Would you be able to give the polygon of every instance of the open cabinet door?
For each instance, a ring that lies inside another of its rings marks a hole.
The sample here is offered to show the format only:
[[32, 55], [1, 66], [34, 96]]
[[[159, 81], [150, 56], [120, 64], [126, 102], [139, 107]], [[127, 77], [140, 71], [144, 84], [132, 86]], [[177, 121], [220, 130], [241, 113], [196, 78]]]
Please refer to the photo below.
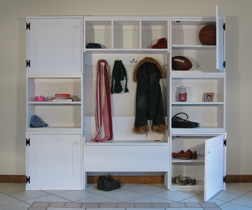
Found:
[[216, 36], [217, 40], [216, 45], [217, 43], [216, 63], [216, 67], [219, 71], [224, 72], [225, 68], [225, 32], [225, 25], [224, 20], [219, 10], [218, 6], [216, 6]]
[[226, 160], [225, 157], [226, 149], [224, 143], [225, 139], [225, 135], [220, 135], [207, 140], [205, 140], [205, 170], [204, 197], [204, 201], [208, 200], [217, 193], [221, 190], [225, 189], [224, 176], [225, 178], [225, 164]]

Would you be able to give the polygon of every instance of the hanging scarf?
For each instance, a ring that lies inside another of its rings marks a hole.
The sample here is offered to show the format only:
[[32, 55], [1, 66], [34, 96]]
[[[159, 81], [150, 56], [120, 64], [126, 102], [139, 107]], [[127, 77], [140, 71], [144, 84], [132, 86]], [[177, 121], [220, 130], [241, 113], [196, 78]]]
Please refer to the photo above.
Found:
[[[107, 61], [102, 59], [98, 61], [97, 77], [96, 92], [96, 111], [95, 115], [96, 127], [96, 131], [95, 136], [92, 141], [97, 142], [103, 142], [108, 141], [113, 139], [112, 121], [111, 102], [110, 86], [109, 81], [109, 76], [108, 72], [109, 66]], [[102, 135], [104, 130], [104, 135]]]
[[121, 93], [123, 90], [121, 83], [121, 81], [125, 79], [125, 87], [124, 92], [129, 92], [128, 88], [127, 87], [127, 73], [125, 68], [121, 60], [115, 60], [112, 74], [111, 89], [111, 93]]

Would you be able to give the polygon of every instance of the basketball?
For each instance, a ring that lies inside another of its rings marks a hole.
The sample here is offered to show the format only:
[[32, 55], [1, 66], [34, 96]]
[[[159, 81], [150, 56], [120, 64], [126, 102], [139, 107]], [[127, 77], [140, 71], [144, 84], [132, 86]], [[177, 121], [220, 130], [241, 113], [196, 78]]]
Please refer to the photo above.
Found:
[[206, 26], [205, 26], [200, 30], [199, 35], [199, 39], [202, 45], [216, 45], [216, 27], [212, 25], [208, 25]]

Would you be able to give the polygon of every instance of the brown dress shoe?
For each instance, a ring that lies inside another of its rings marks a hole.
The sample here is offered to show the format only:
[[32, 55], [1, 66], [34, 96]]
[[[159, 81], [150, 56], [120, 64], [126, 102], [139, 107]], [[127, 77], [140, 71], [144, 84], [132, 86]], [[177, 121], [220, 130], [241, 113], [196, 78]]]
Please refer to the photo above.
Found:
[[191, 150], [187, 150], [186, 153], [189, 153], [192, 160], [193, 159], [197, 159], [197, 151], [194, 152], [194, 154]]
[[188, 152], [184, 152], [184, 150], [179, 151], [181, 152], [175, 153], [176, 152], [172, 153], [172, 157], [175, 158], [189, 160], [190, 158], [190, 153]]

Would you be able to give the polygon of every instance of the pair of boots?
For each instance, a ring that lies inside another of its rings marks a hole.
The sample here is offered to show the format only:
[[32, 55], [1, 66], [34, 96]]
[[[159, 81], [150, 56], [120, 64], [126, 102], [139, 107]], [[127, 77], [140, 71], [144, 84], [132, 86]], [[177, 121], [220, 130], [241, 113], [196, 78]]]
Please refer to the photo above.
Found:
[[121, 187], [121, 183], [118, 181], [114, 180], [111, 175], [107, 175], [109, 176], [100, 176], [98, 179], [97, 184], [97, 188], [98, 190], [111, 191], [117, 189], [119, 189]]

